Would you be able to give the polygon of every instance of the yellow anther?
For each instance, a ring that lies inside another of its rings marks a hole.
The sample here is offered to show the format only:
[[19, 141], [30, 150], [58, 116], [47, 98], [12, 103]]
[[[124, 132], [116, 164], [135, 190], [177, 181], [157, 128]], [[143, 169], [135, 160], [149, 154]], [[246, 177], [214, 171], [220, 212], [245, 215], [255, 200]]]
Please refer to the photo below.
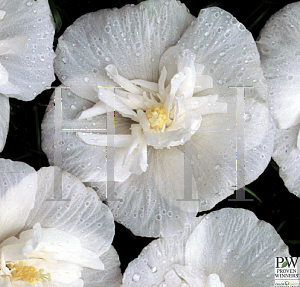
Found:
[[50, 282], [51, 281], [51, 277], [50, 273], [44, 273], [44, 270], [42, 269], [37, 270], [34, 266], [30, 266], [24, 265], [22, 261], [18, 262], [20, 263], [11, 264], [7, 264], [7, 266], [11, 271], [12, 280], [15, 281], [26, 281], [32, 284], [36, 281], [41, 281], [44, 283]]
[[153, 105], [151, 109], [147, 109], [146, 112], [147, 117], [151, 128], [159, 129], [160, 128], [167, 122], [167, 113], [164, 107], [162, 106], [159, 107], [155, 105]]

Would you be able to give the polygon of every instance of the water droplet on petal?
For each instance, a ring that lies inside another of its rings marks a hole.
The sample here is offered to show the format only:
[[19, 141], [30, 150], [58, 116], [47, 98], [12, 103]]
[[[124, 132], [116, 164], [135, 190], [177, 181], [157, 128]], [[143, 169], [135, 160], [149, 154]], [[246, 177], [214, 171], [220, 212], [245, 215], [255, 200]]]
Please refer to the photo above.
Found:
[[141, 274], [135, 273], [132, 278], [132, 279], [134, 282], [138, 282], [140, 279], [140, 275]]
[[155, 267], [154, 266], [151, 270], [153, 274], [154, 273], [157, 272], [157, 268]]
[[245, 112], [244, 115], [244, 121], [249, 122], [250, 121], [252, 117], [250, 113], [249, 112]]

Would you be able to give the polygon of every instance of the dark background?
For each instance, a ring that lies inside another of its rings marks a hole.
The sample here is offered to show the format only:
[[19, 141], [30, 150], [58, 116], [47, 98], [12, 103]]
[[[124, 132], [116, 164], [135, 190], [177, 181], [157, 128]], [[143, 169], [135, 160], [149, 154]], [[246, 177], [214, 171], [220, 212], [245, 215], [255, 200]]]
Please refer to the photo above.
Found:
[[[273, 225], [288, 246], [292, 256], [300, 256], [300, 199], [287, 190], [278, 174], [278, 167], [272, 160], [264, 173], [254, 182], [247, 186], [261, 199], [261, 203], [251, 195], [247, 193], [246, 198], [254, 198], [251, 202], [233, 202], [226, 199], [216, 205], [214, 211], [225, 207], [244, 208], [253, 211], [257, 217]], [[34, 101], [26, 102], [10, 99], [11, 113], [9, 132], [5, 148], [0, 157], [22, 161], [32, 166], [37, 170], [44, 166], [49, 166], [47, 159], [40, 148], [40, 125], [51, 94], [53, 90], [48, 90], [37, 96]], [[219, 6], [232, 14], [252, 32], [254, 39], [258, 37], [260, 31], [269, 17], [285, 5], [295, 1], [256, 1], [216, 1], [204, 0], [202, 1], [183, 1], [193, 15], [197, 16], [201, 8], [212, 6]], [[112, 0], [108, 1], [90, 0], [49, 0], [57, 24], [56, 29], [55, 44], [66, 28], [74, 22], [79, 16], [105, 8], [121, 7], [127, 4], [137, 4], [137, 1], [120, 1]], [[120, 224], [116, 223], [116, 234], [113, 244], [119, 254], [122, 272], [124, 271], [130, 261], [137, 257], [143, 248], [151, 242], [154, 238], [144, 238], [135, 236]], [[58, 79], [53, 85], [59, 85]]]

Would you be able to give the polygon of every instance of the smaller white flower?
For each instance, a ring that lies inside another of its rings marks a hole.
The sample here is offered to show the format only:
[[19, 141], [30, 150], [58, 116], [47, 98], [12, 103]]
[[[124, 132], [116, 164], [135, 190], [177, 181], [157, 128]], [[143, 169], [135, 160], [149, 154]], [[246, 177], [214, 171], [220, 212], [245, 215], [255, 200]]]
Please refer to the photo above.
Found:
[[[82, 247], [79, 239], [67, 233], [54, 228], [50, 228], [42, 229], [40, 224], [36, 223], [32, 229], [22, 232], [19, 240], [15, 237], [11, 237], [4, 241], [0, 246], [0, 257], [1, 259], [0, 276], [10, 278], [12, 286], [18, 281], [24, 281], [33, 284], [36, 282], [47, 283], [47, 282], [68, 283], [76, 282], [81, 276], [82, 267], [92, 268], [98, 270], [104, 270], [104, 266], [96, 253]], [[6, 278], [1, 279], [8, 280]]]
[[198, 218], [184, 229], [180, 235], [155, 240], [145, 247], [137, 259], [133, 260], [128, 266], [124, 273], [122, 286], [131, 287], [137, 286], [151, 287], [155, 286], [160, 287], [170, 286], [175, 287], [247, 287], [259, 285], [264, 286], [274, 286], [274, 264], [276, 256], [289, 256], [288, 249], [272, 226], [264, 221], [259, 221], [253, 212], [247, 210], [226, 208]]
[[[120, 283], [120, 272], [118, 258], [111, 245], [114, 234], [113, 216], [109, 210], [99, 199], [93, 190], [85, 187], [78, 179], [55, 168], [44, 168], [36, 173], [32, 168], [25, 164], [8, 160], [0, 159], [0, 166], [0, 200], [0, 286], [10, 287], [19, 286], [33, 286], [40, 287], [44, 286], [61, 287], [80, 287], [90, 283], [105, 287], [118, 287]], [[60, 183], [62, 188], [62, 197], [71, 201], [50, 200]]]

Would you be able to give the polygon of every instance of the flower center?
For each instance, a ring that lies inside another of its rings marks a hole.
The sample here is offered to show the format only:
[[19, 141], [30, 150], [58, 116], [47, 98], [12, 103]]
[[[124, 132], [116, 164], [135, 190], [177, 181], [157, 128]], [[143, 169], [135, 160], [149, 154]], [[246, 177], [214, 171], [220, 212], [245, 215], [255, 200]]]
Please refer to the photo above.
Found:
[[151, 109], [147, 109], [146, 111], [146, 115], [151, 128], [155, 128], [158, 129], [163, 127], [163, 126], [167, 121], [167, 113], [165, 109], [162, 105], [159, 108], [157, 105], [153, 105]]
[[50, 282], [51, 280], [51, 274], [49, 273], [44, 273], [44, 269], [40, 269], [38, 270], [33, 266], [28, 266], [26, 265], [21, 261], [17, 263], [9, 263], [6, 265], [11, 271], [12, 281], [26, 281], [32, 284], [37, 281], [41, 281], [44, 283]]

